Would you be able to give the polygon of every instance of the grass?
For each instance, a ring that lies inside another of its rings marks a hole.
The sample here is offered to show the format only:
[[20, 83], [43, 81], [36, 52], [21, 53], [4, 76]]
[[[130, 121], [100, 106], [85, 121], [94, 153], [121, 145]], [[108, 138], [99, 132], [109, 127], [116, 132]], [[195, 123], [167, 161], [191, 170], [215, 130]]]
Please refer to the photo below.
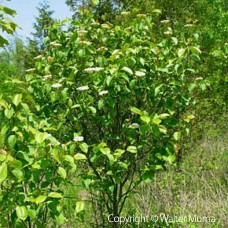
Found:
[[[143, 184], [131, 195], [126, 204], [123, 216], [127, 216], [131, 215], [138, 216], [147, 216], [150, 221], [151, 216], [157, 216], [157, 222], [141, 223], [129, 223], [120, 227], [181, 227], [202, 228], [206, 227], [213, 228], [223, 228], [228, 227], [228, 216], [227, 218], [228, 205], [228, 140], [223, 133], [219, 135], [215, 132], [207, 132], [208, 134], [199, 140], [193, 139], [188, 142], [183, 153], [183, 157], [181, 163], [181, 172], [174, 166], [167, 167], [166, 171], [155, 174], [154, 180], [149, 184]], [[63, 227], [68, 227], [72, 228], [76, 227], [83, 228], [98, 227], [95, 220], [100, 218], [98, 205], [95, 210], [90, 202], [91, 199], [87, 192], [79, 188], [77, 180], [74, 187], [67, 188], [68, 194], [76, 198], [66, 199], [65, 204], [63, 209], [69, 220]], [[78, 222], [80, 218], [75, 218], [74, 211], [75, 205], [78, 200], [85, 200], [86, 209], [84, 222]], [[169, 222], [164, 219], [158, 218], [161, 214], [165, 214], [165, 216], [176, 221], [186, 216], [186, 219], [181, 223]], [[194, 222], [198, 219], [199, 222]]]
[[[187, 219], [190, 223], [174, 224], [163, 224], [163, 227], [169, 226], [178, 227], [228, 227], [228, 218], [227, 216], [228, 206], [228, 141], [225, 137], [213, 138], [204, 138], [194, 145], [189, 146], [185, 151], [181, 166], [182, 171], [178, 172], [175, 167], [169, 167], [166, 172], [156, 173], [154, 180], [150, 185], [144, 185], [140, 187], [129, 204], [134, 207], [137, 214], [146, 215], [156, 215], [160, 216], [161, 212], [172, 217], [176, 216], [180, 218], [184, 216], [189, 216], [201, 219], [201, 222], [192, 222]], [[147, 227], [156, 227], [156, 223], [152, 225]], [[159, 228], [159, 220], [157, 224]], [[216, 221], [213, 222], [214, 217]]]

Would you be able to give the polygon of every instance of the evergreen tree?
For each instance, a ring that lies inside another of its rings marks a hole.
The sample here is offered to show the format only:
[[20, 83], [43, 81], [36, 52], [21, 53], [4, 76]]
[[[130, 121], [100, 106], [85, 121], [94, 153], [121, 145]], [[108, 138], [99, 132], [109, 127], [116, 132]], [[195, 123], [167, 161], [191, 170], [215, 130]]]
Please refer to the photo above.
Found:
[[74, 19], [79, 17], [78, 10], [84, 10], [89, 9], [93, 12], [94, 16], [94, 18], [98, 20], [100, 22], [109, 21], [113, 21], [113, 20], [115, 16], [120, 10], [129, 9], [130, 9], [130, 7], [133, 2], [133, 0], [66, 0], [66, 4], [69, 6], [71, 11], [74, 12], [73, 17]]
[[35, 42], [38, 48], [38, 49], [42, 50], [44, 49], [44, 45], [43, 43], [45, 38], [49, 36], [49, 28], [53, 25], [54, 21], [53, 17], [52, 17], [54, 12], [55, 11], [51, 10], [49, 3], [46, 1], [43, 2], [39, 4], [41, 5], [37, 8], [39, 15], [38, 13], [38, 17], [36, 17], [36, 22], [35, 22], [33, 27], [34, 27], [35, 32], [32, 34], [34, 38], [34, 42]]

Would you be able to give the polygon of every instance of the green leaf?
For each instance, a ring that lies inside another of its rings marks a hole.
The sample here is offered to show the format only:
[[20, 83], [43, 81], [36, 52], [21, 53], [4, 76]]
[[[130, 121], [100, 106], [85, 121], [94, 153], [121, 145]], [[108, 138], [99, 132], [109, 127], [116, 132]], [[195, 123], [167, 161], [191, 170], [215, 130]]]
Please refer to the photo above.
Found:
[[101, 110], [103, 109], [104, 105], [104, 101], [103, 100], [99, 100], [98, 105], [98, 109]]
[[2, 6], [2, 10], [7, 14], [11, 16], [16, 16], [17, 12], [16, 14], [16, 11], [10, 8], [4, 6], [3, 8]]
[[128, 146], [126, 150], [131, 153], [137, 153], [137, 148], [134, 146]]
[[131, 75], [133, 75], [133, 71], [128, 67], [123, 67], [122, 70], [130, 74]]
[[171, 165], [175, 160], [175, 155], [173, 154], [168, 155], [170, 156], [162, 156], [162, 159], [165, 161], [169, 162]]
[[157, 71], [167, 73], [169, 73], [169, 69], [167, 68], [157, 68]]
[[21, 103], [22, 106], [26, 114], [29, 114], [30, 111], [29, 106], [25, 103]]
[[7, 40], [0, 35], [0, 47], [4, 47], [2, 46], [7, 45], [9, 44], [8, 40]]
[[111, 154], [109, 153], [105, 155], [108, 157], [110, 166], [112, 166], [114, 162], [114, 156]]
[[35, 138], [36, 142], [40, 144], [41, 143], [46, 139], [48, 138], [48, 134], [45, 132], [38, 132], [35, 134]]
[[145, 59], [144, 59], [141, 57], [140, 56], [140, 60], [139, 60], [143, 67], [145, 64]]
[[165, 119], [171, 115], [167, 113], [163, 113], [158, 116], [160, 119]]
[[84, 178], [83, 183], [86, 189], [89, 189], [90, 185], [94, 183], [95, 181], [91, 179], [85, 179]]
[[136, 80], [134, 79], [135, 80], [131, 80], [130, 85], [130, 89], [133, 90], [135, 89], [136, 85]]
[[142, 77], [146, 75], [146, 73], [142, 71], [136, 71], [135, 74], [137, 77]]
[[17, 106], [21, 103], [22, 98], [22, 94], [16, 94], [13, 99], [13, 103], [16, 107]]
[[159, 9], [155, 9], [151, 11], [154, 13], [162, 14], [161, 13], [163, 12]]
[[201, 54], [201, 50], [198, 48], [194, 46], [190, 46], [192, 47], [189, 47], [189, 49], [192, 53], [197, 55]]
[[188, 122], [188, 123], [195, 118], [195, 116], [191, 114], [189, 115], [188, 116], [184, 118], [184, 121]]
[[114, 190], [114, 185], [113, 185], [108, 188], [110, 192], [112, 192], [113, 194]]
[[78, 55], [81, 59], [82, 58], [85, 56], [85, 50], [81, 49], [78, 51]]
[[181, 136], [181, 132], [175, 132], [173, 136], [175, 137], [173, 138], [177, 141], [180, 140]]
[[158, 126], [157, 125], [153, 125], [152, 128], [152, 132], [155, 137], [159, 137], [160, 135], [160, 130]]
[[74, 158], [70, 155], [65, 155], [64, 158], [65, 161], [68, 161], [72, 166], [74, 163]]
[[128, 168], [128, 164], [127, 164], [123, 162], [118, 162], [119, 166], [122, 167], [122, 168], [127, 170]]
[[115, 156], [115, 157], [119, 158], [121, 155], [125, 153], [125, 150], [120, 149], [116, 149], [114, 154]]
[[108, 155], [106, 154], [110, 154], [110, 148], [106, 147], [102, 147], [104, 148], [100, 148], [100, 150], [103, 154]]
[[155, 96], [157, 96], [159, 94], [160, 90], [164, 85], [165, 84], [161, 84], [155, 88]]
[[43, 203], [47, 198], [47, 196], [45, 195], [39, 195], [38, 197], [32, 200], [34, 202], [38, 204]]
[[138, 108], [134, 107], [130, 107], [131, 112], [135, 113], [136, 114], [142, 115], [142, 113]]
[[99, 0], [90, 0], [90, 1], [94, 6], [98, 4], [99, 4]]
[[1, 162], [5, 161], [7, 157], [7, 154], [4, 153], [3, 155], [1, 152], [4, 150], [0, 150], [0, 163]]
[[150, 125], [141, 125], [139, 129], [141, 134], [144, 135], [147, 133], [150, 128]]
[[58, 161], [56, 162], [61, 163], [59, 155], [59, 150], [56, 148], [51, 148], [50, 152], [55, 161]]
[[35, 219], [37, 215], [35, 210], [31, 209], [26, 210], [28, 211], [28, 216], [33, 219]]
[[87, 158], [84, 154], [78, 153], [74, 156], [75, 161], [76, 160], [87, 160]]
[[80, 149], [85, 153], [89, 152], [88, 151], [89, 146], [85, 143], [83, 143], [79, 145]]
[[152, 122], [155, 124], [159, 125], [161, 122], [161, 121], [160, 117], [156, 114], [155, 114], [152, 119]]
[[91, 106], [89, 108], [94, 115], [95, 115], [97, 111], [95, 110], [97, 109]]
[[154, 170], [147, 170], [141, 177], [142, 181], [146, 183], [150, 183], [152, 180], [154, 176], [155, 172]]
[[219, 50], [216, 50], [211, 53], [214, 57], [220, 57], [224, 56], [224, 55], [223, 51]]
[[165, 126], [161, 125], [159, 125], [159, 129], [161, 133], [166, 134], [167, 132], [167, 128]]
[[64, 168], [60, 167], [59, 166], [57, 172], [64, 180], [66, 178], [67, 174], [66, 175], [66, 170]]
[[[198, 61], [200, 61], [200, 56], [196, 54], [192, 54], [192, 56], [191, 56], [193, 60]], [[195, 70], [193, 69], [186, 69], [189, 71], [195, 73]]]
[[4, 112], [5, 116], [9, 119], [11, 119], [11, 117], [12, 117], [14, 113], [14, 109], [12, 108], [8, 109], [7, 107]]
[[71, 164], [69, 171], [71, 173], [75, 173], [75, 172], [77, 168], [78, 167], [74, 164]]
[[150, 117], [148, 116], [140, 116], [141, 120], [146, 123], [148, 123], [146, 124], [150, 123]]
[[9, 166], [17, 169], [21, 169], [22, 167], [22, 162], [20, 160], [14, 159], [10, 161]]
[[56, 192], [52, 192], [48, 194], [48, 197], [53, 198], [62, 198], [63, 197], [61, 193]]
[[67, 220], [65, 216], [61, 213], [59, 215], [55, 215], [55, 218], [58, 224], [63, 225]]
[[8, 174], [7, 169], [7, 164], [8, 163], [4, 162], [0, 165], [0, 185], [7, 177], [7, 172]]
[[175, 45], [179, 44], [178, 43], [178, 39], [176, 37], [172, 37], [172, 40]]
[[190, 128], [186, 128], [185, 130], [187, 135], [189, 135], [190, 130], [188, 129]]
[[77, 214], [80, 212], [85, 210], [85, 205], [83, 201], [79, 201], [76, 203], [75, 212]]
[[184, 55], [186, 49], [182, 48], [181, 47], [178, 51], [178, 57], [180, 57]]
[[24, 206], [17, 206], [16, 209], [16, 214], [18, 218], [24, 221], [28, 216], [28, 212], [26, 207]]
[[19, 169], [16, 169], [12, 170], [13, 175], [20, 181], [24, 179], [24, 177], [23, 172]]
[[13, 149], [17, 141], [16, 135], [10, 135], [8, 139], [8, 145], [10, 149]]
[[112, 76], [107, 76], [106, 78], [106, 82], [107, 86], [109, 86], [113, 78]]

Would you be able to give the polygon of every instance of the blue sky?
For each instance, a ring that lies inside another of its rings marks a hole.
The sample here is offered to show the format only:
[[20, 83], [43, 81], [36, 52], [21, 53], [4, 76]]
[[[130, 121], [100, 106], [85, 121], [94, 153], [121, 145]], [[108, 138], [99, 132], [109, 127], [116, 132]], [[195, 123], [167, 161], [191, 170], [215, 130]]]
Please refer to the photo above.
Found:
[[[38, 7], [40, 2], [42, 2], [42, 0], [13, 0], [9, 1], [0, 1], [1, 4], [5, 6], [13, 9], [17, 11], [17, 15], [13, 20], [22, 28], [17, 30], [18, 35], [23, 37], [24, 38], [30, 36], [30, 35], [33, 30], [33, 24], [35, 21], [35, 17], [39, 15], [38, 14], [36, 7]], [[49, 0], [46, 2], [49, 2], [52, 10], [56, 12], [52, 16], [56, 19], [63, 19], [67, 17], [70, 17], [71, 14], [69, 10], [69, 7], [66, 6], [65, 1], [66, 0]]]

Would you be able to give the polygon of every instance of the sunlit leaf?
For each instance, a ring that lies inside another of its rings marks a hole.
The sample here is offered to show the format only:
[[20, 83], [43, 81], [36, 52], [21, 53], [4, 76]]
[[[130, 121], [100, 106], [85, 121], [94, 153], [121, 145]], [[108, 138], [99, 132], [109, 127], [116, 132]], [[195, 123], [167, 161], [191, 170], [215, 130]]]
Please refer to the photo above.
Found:
[[90, 0], [90, 1], [93, 5], [97, 5], [99, 2], [99, 0]]
[[190, 49], [190, 51], [194, 54], [198, 55], [201, 54], [201, 51], [198, 47], [192, 46], [188, 48]]
[[133, 71], [128, 67], [123, 67], [122, 70], [130, 74], [131, 75], [133, 75]]
[[87, 153], [88, 151], [89, 146], [85, 143], [81, 143], [79, 146], [82, 151], [82, 152]]
[[178, 56], [181, 57], [183, 56], [186, 50], [187, 49], [181, 48], [178, 50]]
[[162, 14], [161, 13], [163, 12], [159, 9], [155, 9], [151, 11], [154, 13]]
[[79, 201], [76, 203], [75, 212], [77, 214], [82, 211], [84, 211], [85, 207], [85, 203], [83, 201]]
[[110, 152], [110, 148], [106, 147], [102, 147], [101, 149], [100, 147], [100, 151], [104, 154], [109, 154]]
[[74, 156], [75, 161], [76, 160], [86, 160], [87, 158], [84, 154], [78, 153]]
[[0, 185], [7, 177], [8, 169], [7, 168], [7, 164], [8, 163], [4, 162], [0, 165]]
[[8, 109], [7, 107], [4, 112], [5, 116], [9, 119], [11, 119], [12, 115], [13, 117], [14, 112], [13, 108]]
[[130, 107], [130, 109], [133, 113], [137, 114], [142, 115], [142, 112], [140, 111], [141, 110], [135, 107]]
[[177, 141], [180, 140], [181, 136], [181, 132], [175, 132], [173, 136], [175, 137], [173, 138]]
[[131, 153], [137, 153], [137, 148], [134, 146], [128, 146], [126, 150]]
[[149, 123], [151, 119], [150, 118], [149, 116], [140, 116], [141, 120], [144, 122]]
[[18, 218], [24, 221], [28, 216], [28, 212], [26, 207], [24, 206], [17, 206], [16, 209], [16, 214]]
[[19, 169], [16, 169], [12, 170], [13, 175], [20, 181], [24, 179], [24, 177], [23, 172]]
[[16, 135], [10, 135], [8, 139], [8, 144], [10, 149], [13, 149], [17, 141], [17, 139]]
[[47, 196], [45, 195], [39, 195], [38, 197], [34, 199], [34, 202], [38, 204], [42, 203], [43, 202], [47, 199]]
[[48, 138], [48, 134], [44, 132], [37, 132], [35, 136], [35, 139], [37, 143], [42, 143], [44, 140]]
[[67, 175], [66, 170], [62, 167], [58, 167], [58, 170], [57, 171], [60, 176], [64, 179], [65, 179]]
[[69, 162], [70, 164], [74, 164], [74, 158], [70, 155], [65, 155], [64, 158], [64, 160]]
[[62, 198], [63, 197], [61, 193], [56, 192], [52, 192], [48, 194], [48, 197], [53, 198]]
[[16, 94], [13, 99], [13, 103], [16, 107], [17, 106], [21, 103], [22, 98], [22, 94]]

